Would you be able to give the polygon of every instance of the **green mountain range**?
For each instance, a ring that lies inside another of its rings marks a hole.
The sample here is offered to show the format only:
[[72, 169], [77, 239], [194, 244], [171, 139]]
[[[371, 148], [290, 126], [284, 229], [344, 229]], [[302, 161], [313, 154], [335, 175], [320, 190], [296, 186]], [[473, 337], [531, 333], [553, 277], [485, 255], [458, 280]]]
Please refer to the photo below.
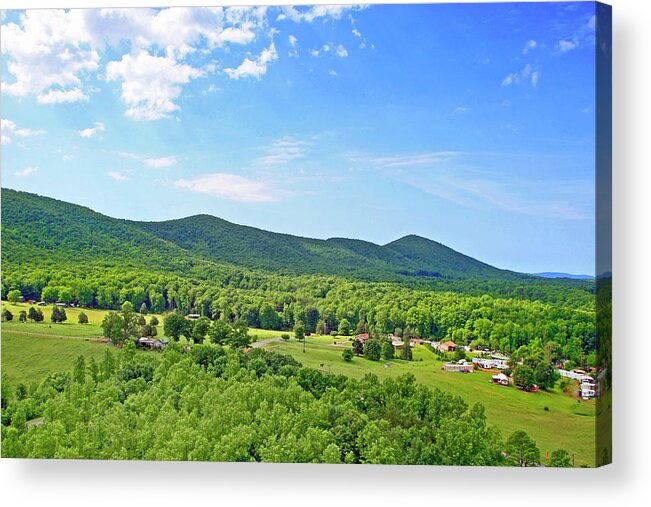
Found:
[[471, 278], [522, 281], [533, 279], [531, 276], [498, 269], [455, 251], [437, 242], [417, 236], [409, 235], [385, 245], [352, 239], [336, 238], [321, 240], [271, 232], [236, 224], [208, 215], [198, 215], [180, 219], [158, 222], [140, 222], [111, 218], [81, 206], [29, 193], [2, 188], [2, 262], [17, 263], [32, 261], [77, 261], [105, 263], [109, 265], [153, 266], [175, 270], [184, 265], [206, 262], [288, 274], [315, 274], [334, 275], [369, 280], [397, 280], [407, 278], [462, 280]]

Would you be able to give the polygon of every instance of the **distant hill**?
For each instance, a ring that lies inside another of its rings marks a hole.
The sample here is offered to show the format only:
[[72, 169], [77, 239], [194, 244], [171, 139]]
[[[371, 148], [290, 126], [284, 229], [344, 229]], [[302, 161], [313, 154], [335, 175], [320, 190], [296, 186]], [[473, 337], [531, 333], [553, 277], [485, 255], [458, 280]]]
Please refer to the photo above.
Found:
[[592, 280], [596, 277], [589, 275], [579, 275], [557, 272], [545, 272], [541, 273], [536, 273], [532, 275], [543, 278], [566, 278], [578, 280]]
[[525, 281], [536, 280], [532, 276], [501, 270], [462, 254], [432, 240], [411, 235], [384, 245], [353, 239], [335, 238], [321, 240], [276, 233], [236, 224], [208, 215], [198, 215], [180, 219], [158, 222], [139, 222], [111, 218], [84, 207], [33, 194], [2, 189], [2, 257], [5, 262], [23, 262], [28, 259], [101, 261], [109, 264], [154, 265], [160, 268], [174, 268], [199, 262], [208, 262], [282, 273], [333, 275], [372, 280], [394, 280], [408, 278], [460, 280], [471, 279]]

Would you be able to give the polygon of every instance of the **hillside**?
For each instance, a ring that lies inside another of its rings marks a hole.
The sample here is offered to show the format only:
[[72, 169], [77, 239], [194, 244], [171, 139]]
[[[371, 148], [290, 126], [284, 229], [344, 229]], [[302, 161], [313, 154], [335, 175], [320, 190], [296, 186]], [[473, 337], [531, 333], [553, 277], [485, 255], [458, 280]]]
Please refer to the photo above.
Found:
[[152, 265], [177, 269], [181, 266], [201, 262], [233, 265], [252, 269], [295, 274], [324, 274], [371, 280], [392, 280], [410, 278], [458, 280], [469, 279], [526, 281], [533, 277], [498, 269], [455, 251], [437, 242], [416, 236], [407, 236], [383, 246], [364, 241], [338, 238], [321, 240], [276, 233], [236, 224], [208, 215], [198, 215], [180, 219], [160, 222], [135, 222], [108, 217], [84, 207], [28, 193], [2, 189], [2, 254], [4, 262], [22, 262], [29, 259], [101, 261], [108, 264]]

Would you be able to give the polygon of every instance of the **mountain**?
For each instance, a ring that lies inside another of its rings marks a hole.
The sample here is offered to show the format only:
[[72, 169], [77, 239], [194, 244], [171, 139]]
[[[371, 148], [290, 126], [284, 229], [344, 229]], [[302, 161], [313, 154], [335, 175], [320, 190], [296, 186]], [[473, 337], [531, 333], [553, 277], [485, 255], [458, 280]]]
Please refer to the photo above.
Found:
[[384, 245], [353, 239], [337, 238], [321, 240], [276, 233], [236, 224], [208, 215], [198, 215], [175, 220], [156, 222], [140, 222], [111, 218], [81, 206], [29, 193], [2, 189], [2, 256], [4, 262], [24, 262], [29, 259], [101, 262], [109, 264], [144, 265], [177, 270], [181, 267], [203, 262], [232, 265], [252, 269], [295, 274], [325, 274], [372, 280], [393, 280], [409, 278], [461, 280], [472, 278], [522, 281], [533, 280], [531, 276], [498, 269], [455, 251], [435, 241], [411, 235]]
[[560, 278], [567, 278], [577, 280], [594, 280], [595, 277], [590, 275], [579, 275], [557, 272], [545, 272], [541, 273], [534, 273], [533, 276], [544, 278], [553, 278], [551, 279]]

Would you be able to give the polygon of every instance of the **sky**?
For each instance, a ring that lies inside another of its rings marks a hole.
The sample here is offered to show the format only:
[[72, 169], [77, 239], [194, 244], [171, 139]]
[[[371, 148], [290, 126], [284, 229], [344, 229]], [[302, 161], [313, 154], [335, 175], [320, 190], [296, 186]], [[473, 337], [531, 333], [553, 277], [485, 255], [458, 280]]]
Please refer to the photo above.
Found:
[[595, 223], [595, 6], [589, 2], [216, 8], [104, 9], [5, 11], [2, 17], [2, 186], [77, 203], [114, 217], [151, 221], [206, 214], [267, 230], [317, 238], [348, 237], [384, 244], [411, 233], [427, 237], [494, 266], [524, 272], [555, 271], [594, 275]]

